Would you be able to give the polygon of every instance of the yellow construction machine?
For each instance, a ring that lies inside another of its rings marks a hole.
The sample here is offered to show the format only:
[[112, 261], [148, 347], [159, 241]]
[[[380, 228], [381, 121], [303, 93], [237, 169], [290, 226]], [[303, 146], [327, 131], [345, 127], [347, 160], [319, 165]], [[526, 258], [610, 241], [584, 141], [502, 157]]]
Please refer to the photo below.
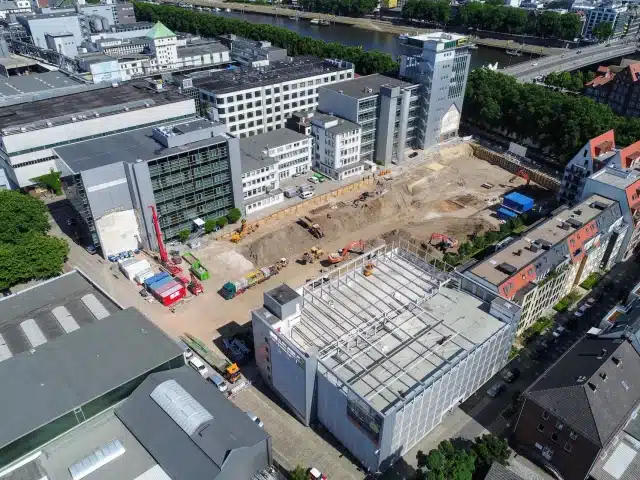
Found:
[[363, 270], [363, 275], [367, 277], [373, 275], [374, 271], [374, 266], [372, 263], [368, 263], [364, 265]]

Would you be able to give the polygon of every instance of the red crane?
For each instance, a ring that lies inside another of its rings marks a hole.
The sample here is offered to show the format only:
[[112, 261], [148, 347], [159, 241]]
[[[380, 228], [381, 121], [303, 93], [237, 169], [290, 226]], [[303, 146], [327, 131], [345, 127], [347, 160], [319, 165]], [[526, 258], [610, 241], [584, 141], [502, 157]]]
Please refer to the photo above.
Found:
[[153, 205], [148, 207], [152, 210], [152, 219], [154, 226], [161, 262], [166, 269], [174, 276], [182, 273], [182, 269], [176, 265], [170, 260], [162, 238], [162, 233], [160, 227], [158, 218], [155, 207]]

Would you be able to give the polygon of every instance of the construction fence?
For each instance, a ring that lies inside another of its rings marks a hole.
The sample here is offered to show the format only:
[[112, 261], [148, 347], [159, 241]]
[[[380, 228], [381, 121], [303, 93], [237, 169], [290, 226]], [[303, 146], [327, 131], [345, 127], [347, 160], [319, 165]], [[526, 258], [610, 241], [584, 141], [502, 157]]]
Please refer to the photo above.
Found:
[[495, 164], [508, 171], [515, 174], [523, 169], [528, 174], [531, 181], [547, 189], [555, 191], [559, 190], [561, 183], [559, 178], [554, 177], [534, 168], [526, 163], [521, 161], [516, 158], [510, 157], [504, 155], [490, 150], [477, 144], [472, 143], [471, 145], [475, 156], [492, 164]]
[[[377, 179], [375, 174], [371, 174], [366, 177], [356, 182], [341, 187], [321, 195], [313, 197], [309, 199], [291, 206], [277, 211], [264, 217], [246, 224], [246, 229], [250, 231], [273, 222], [289, 216], [297, 215], [314, 207], [322, 205], [333, 199], [341, 196], [347, 193], [360, 190], [376, 183]], [[216, 236], [216, 240], [228, 240], [233, 234], [235, 230], [231, 230]]]

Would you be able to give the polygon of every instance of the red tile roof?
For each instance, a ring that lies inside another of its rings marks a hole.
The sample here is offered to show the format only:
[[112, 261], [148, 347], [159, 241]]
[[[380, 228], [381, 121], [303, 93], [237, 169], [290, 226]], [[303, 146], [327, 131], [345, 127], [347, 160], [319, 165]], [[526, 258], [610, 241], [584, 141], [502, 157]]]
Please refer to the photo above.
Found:
[[620, 156], [621, 166], [624, 168], [630, 168], [634, 160], [640, 159], [640, 141], [638, 141], [633, 144], [620, 150]]
[[607, 151], [615, 147], [615, 142], [614, 131], [613, 129], [600, 135], [590, 140], [589, 145], [592, 157], [594, 158]]

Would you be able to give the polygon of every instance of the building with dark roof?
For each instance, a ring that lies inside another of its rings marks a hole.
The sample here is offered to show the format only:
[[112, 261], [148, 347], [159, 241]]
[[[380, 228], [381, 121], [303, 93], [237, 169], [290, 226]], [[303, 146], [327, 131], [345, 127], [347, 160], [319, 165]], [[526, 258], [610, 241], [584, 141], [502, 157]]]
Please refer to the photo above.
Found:
[[470, 265], [463, 275], [522, 306], [522, 314], [518, 328], [519, 333], [527, 329], [550, 308], [571, 291], [574, 286], [583, 282], [590, 273], [602, 268], [610, 268], [617, 260], [627, 229], [618, 201], [599, 195], [591, 195], [573, 208], [561, 207], [552, 217], [528, 231], [526, 235], [509, 243], [486, 259]]
[[0, 300], [0, 381], [3, 386], [0, 401], [0, 469], [26, 455], [127, 397], [150, 373], [178, 367], [184, 364], [181, 348], [134, 308], [123, 309], [98, 286], [76, 270]]
[[249, 480], [252, 476], [268, 467], [272, 463], [271, 438], [267, 433], [231, 402], [210, 383], [205, 381], [189, 367], [151, 374], [114, 413], [172, 480], [191, 480], [201, 478], [221, 480]]
[[525, 391], [523, 405], [515, 430], [515, 439], [521, 451], [530, 458], [566, 480], [584, 480], [605, 447], [624, 429], [631, 418], [637, 415], [640, 403], [640, 351], [627, 332], [637, 332], [638, 326], [634, 325], [627, 329], [600, 332], [596, 330], [575, 344], [550, 368]]
[[497, 462], [494, 462], [491, 467], [484, 480], [525, 480], [520, 476], [506, 467], [502, 465]]
[[611, 72], [607, 67], [599, 67], [598, 72], [598, 76], [593, 80], [585, 85], [584, 95], [595, 100], [600, 103], [605, 103], [610, 106], [615, 113], [619, 115], [636, 117], [640, 116], [640, 63], [631, 63], [616, 73]]

